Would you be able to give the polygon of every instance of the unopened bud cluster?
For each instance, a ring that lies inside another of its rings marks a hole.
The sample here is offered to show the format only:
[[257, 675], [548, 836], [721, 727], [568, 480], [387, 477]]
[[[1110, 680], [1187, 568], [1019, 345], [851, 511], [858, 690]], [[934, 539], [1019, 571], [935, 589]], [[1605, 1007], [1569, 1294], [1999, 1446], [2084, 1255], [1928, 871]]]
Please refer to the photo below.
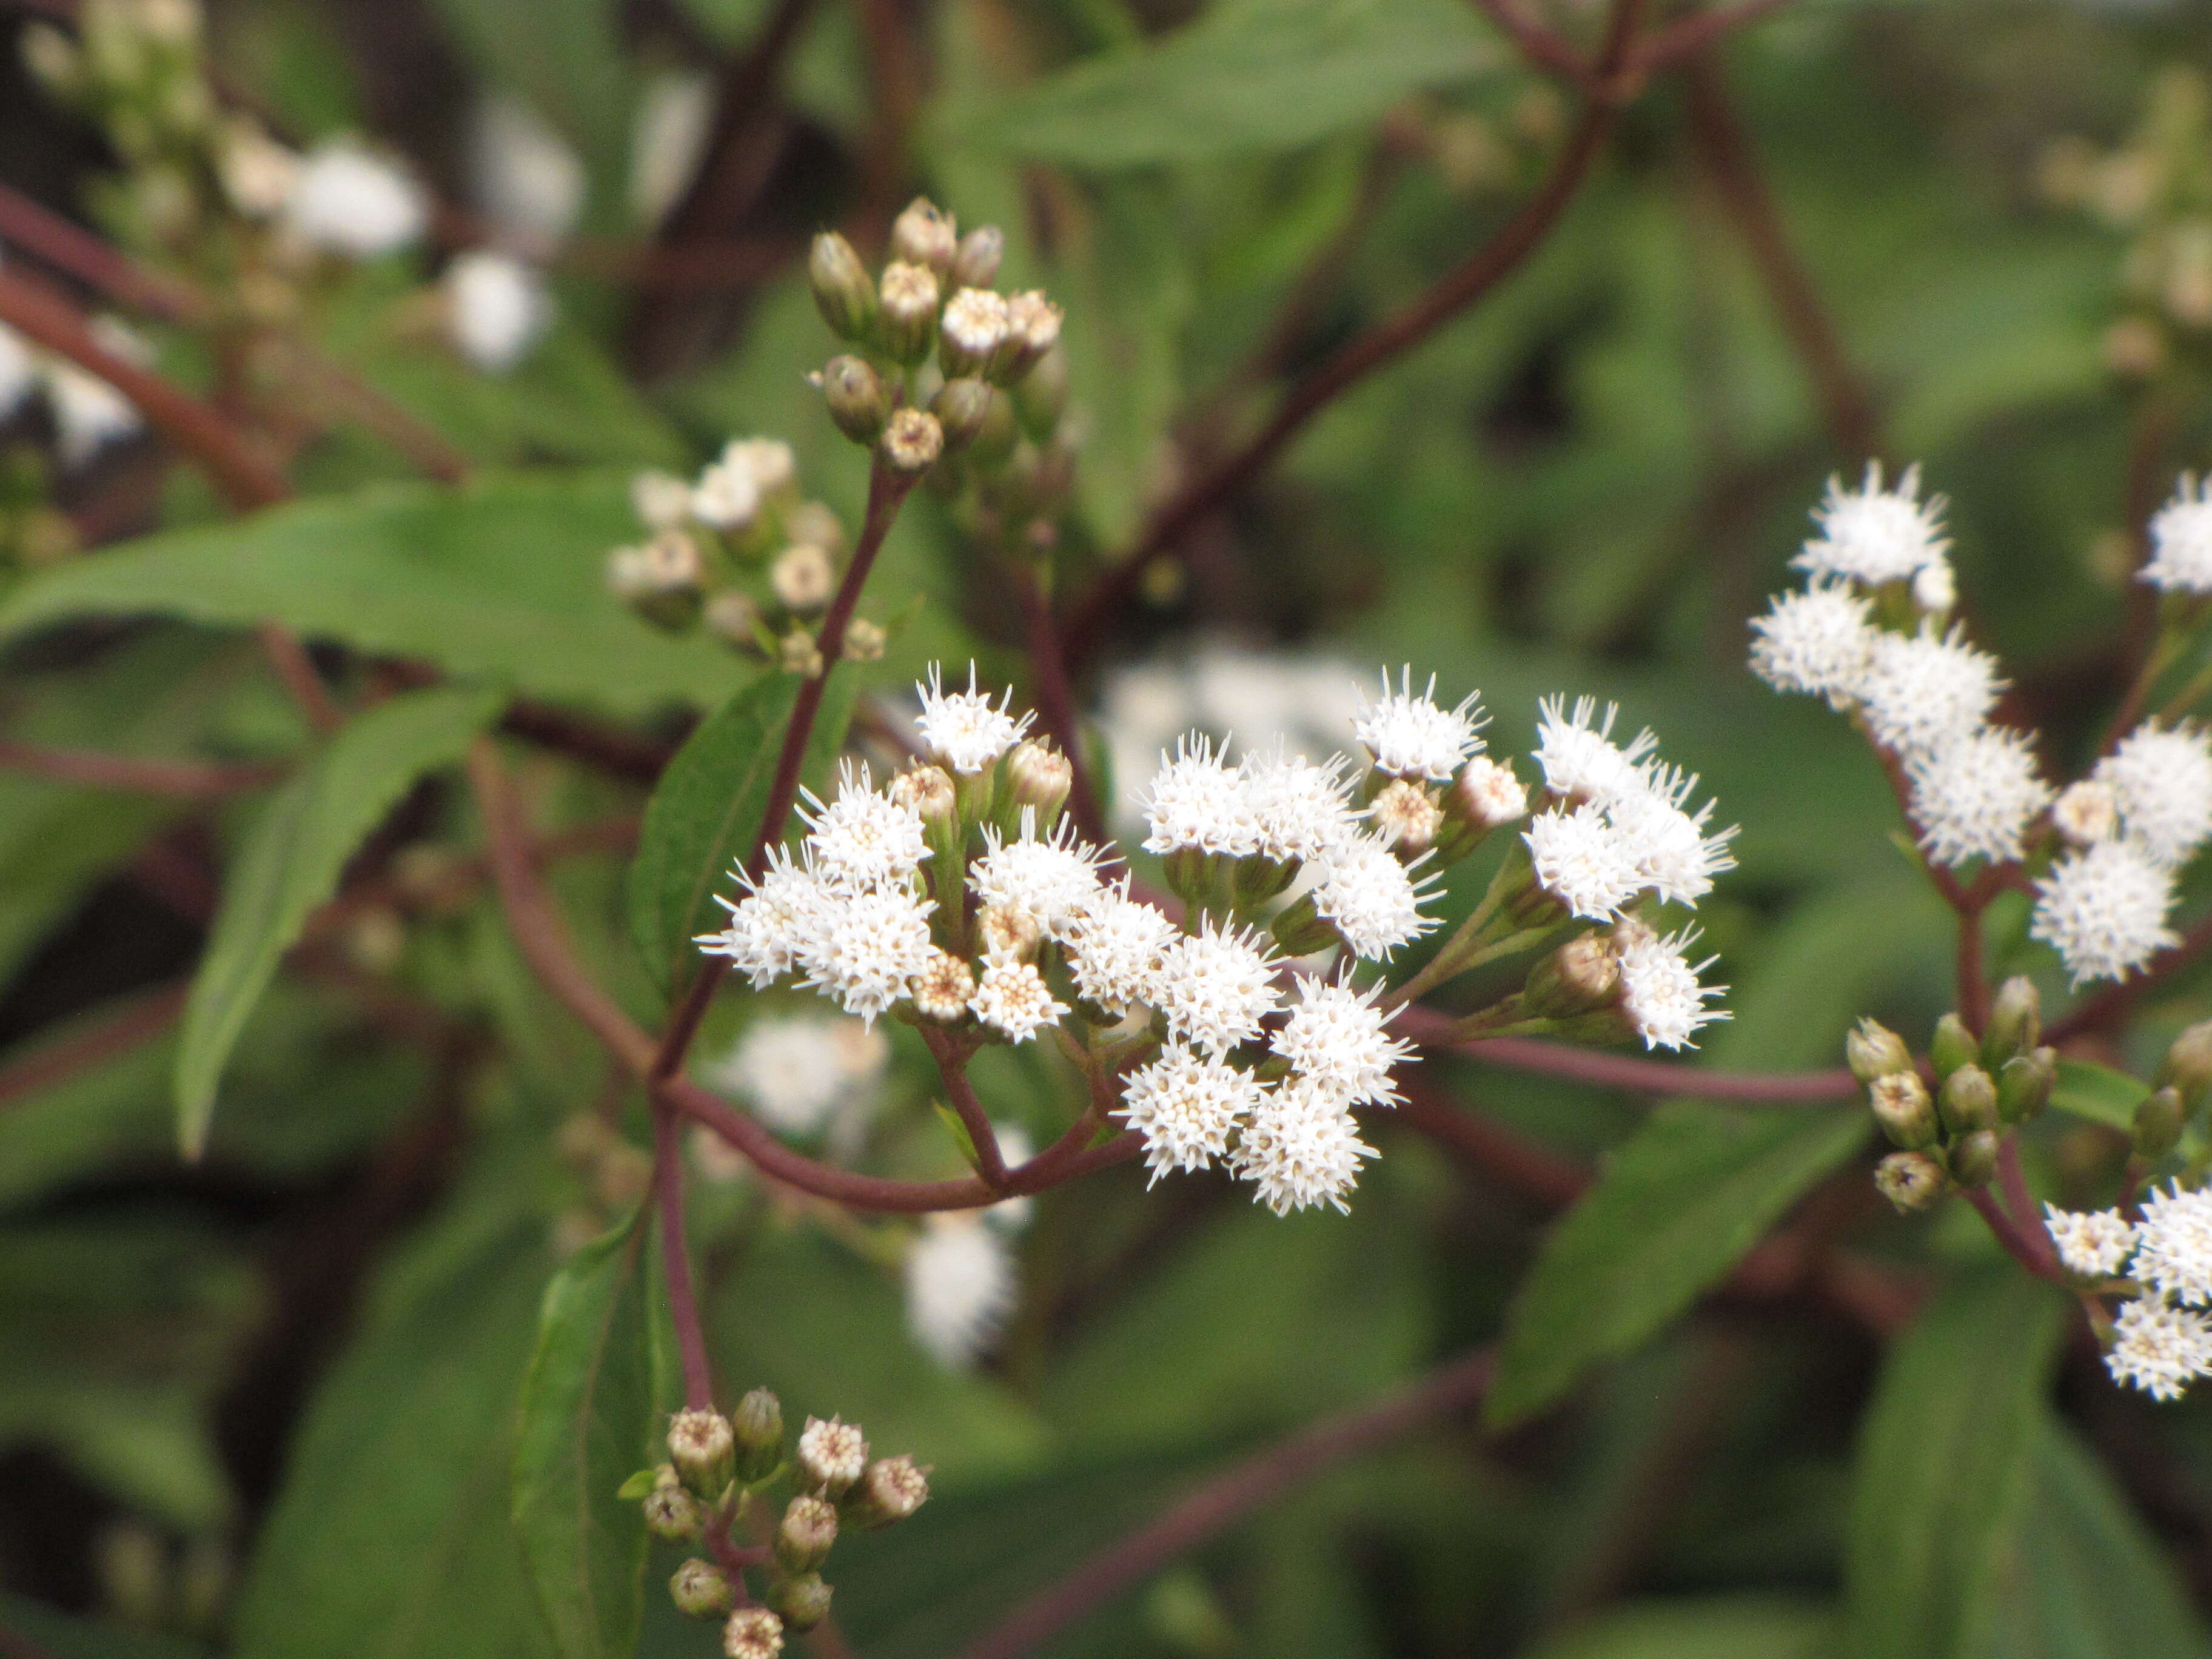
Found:
[[[649, 1531], [665, 1540], [703, 1546], [707, 1553], [684, 1560], [669, 1582], [672, 1602], [689, 1617], [722, 1620], [725, 1652], [733, 1659], [762, 1659], [781, 1651], [785, 1631], [805, 1632], [829, 1615], [833, 1595], [821, 1571], [842, 1529], [875, 1529], [912, 1516], [929, 1496], [926, 1471], [907, 1455], [874, 1459], [861, 1429], [838, 1419], [808, 1419], [793, 1442], [787, 1437], [781, 1403], [771, 1390], [749, 1392], [728, 1417], [713, 1409], [689, 1408], [672, 1417], [666, 1441], [670, 1462], [633, 1476], [622, 1492], [641, 1502]], [[738, 1522], [757, 1511], [777, 1484], [790, 1489], [764, 1551], [732, 1532]], [[744, 1578], [744, 1565], [763, 1556], [764, 1584], [757, 1601]]]
[[[842, 526], [829, 507], [801, 497], [793, 450], [778, 439], [735, 439], [691, 482], [659, 471], [640, 473], [632, 480], [631, 501], [648, 538], [613, 550], [606, 561], [609, 587], [644, 618], [672, 632], [702, 626], [737, 650], [791, 672], [813, 677], [825, 671], [819, 641], [820, 626], [842, 580], [848, 551]], [[875, 623], [854, 617], [843, 630], [843, 655], [870, 660], [882, 653], [885, 633]]]

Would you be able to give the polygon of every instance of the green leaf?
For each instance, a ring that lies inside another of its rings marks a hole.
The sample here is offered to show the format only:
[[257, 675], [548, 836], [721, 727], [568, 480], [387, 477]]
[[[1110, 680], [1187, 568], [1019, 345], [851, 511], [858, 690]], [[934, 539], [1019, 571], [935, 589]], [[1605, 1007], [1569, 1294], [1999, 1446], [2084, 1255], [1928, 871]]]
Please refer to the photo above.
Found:
[[1739, 1595], [1630, 1604], [1607, 1613], [1534, 1650], [1529, 1659], [1814, 1659], [1826, 1653], [1833, 1613], [1821, 1604], [1771, 1595]]
[[175, 1075], [180, 1139], [187, 1155], [196, 1157], [204, 1144], [221, 1074], [235, 1042], [287, 949], [296, 942], [311, 912], [331, 896], [349, 858], [419, 776], [455, 759], [501, 706], [497, 693], [437, 687], [398, 696], [355, 718], [263, 809], [228, 876], [222, 903], [186, 1006]]
[[[697, 951], [692, 939], [713, 928], [717, 912], [713, 896], [729, 886], [732, 871], [753, 848], [800, 681], [778, 673], [759, 680], [699, 726], [665, 769], [647, 805], [628, 879], [628, 908], [632, 936], [647, 971], [665, 993], [680, 985]], [[818, 788], [841, 747], [858, 691], [858, 675], [848, 668], [832, 673], [811, 734], [801, 775]]]
[[648, 1255], [653, 1230], [642, 1206], [629, 1221], [580, 1249], [549, 1284], [542, 1304], [537, 1348], [521, 1394], [512, 1513], [533, 1583], [560, 1652], [569, 1659], [629, 1654], [635, 1642], [642, 1611], [641, 1583], [649, 1543], [640, 1506], [621, 1496], [641, 1459], [652, 1460], [670, 1406], [654, 1363], [650, 1287], [658, 1282]]
[[1592, 1367], [1641, 1343], [1729, 1271], [1797, 1197], [1858, 1150], [1869, 1129], [1861, 1109], [1745, 1111], [1696, 1103], [1669, 1103], [1608, 1158], [1596, 1183], [1553, 1231], [1517, 1297], [1504, 1338], [1498, 1377], [1485, 1406], [1487, 1422], [1500, 1426], [1522, 1419], [1557, 1399]]
[[2051, 1103], [2051, 1106], [2126, 1133], [2131, 1133], [2136, 1109], [2149, 1092], [2148, 1085], [2124, 1073], [2095, 1063], [2063, 1057], [2059, 1060]]
[[962, 135], [1030, 157], [1097, 169], [1145, 166], [1295, 147], [1379, 116], [1415, 91], [1462, 82], [1501, 68], [1505, 60], [1495, 34], [1455, 0], [1231, 0], [1156, 46], [1087, 61], [1006, 100]]
[[459, 674], [484, 677], [545, 696], [597, 702], [614, 709], [637, 712], [673, 701], [719, 702], [744, 676], [729, 652], [702, 637], [671, 639], [634, 617], [606, 594], [603, 572], [607, 550], [639, 533], [621, 480], [601, 475], [490, 475], [459, 489], [416, 483], [382, 484], [275, 508], [243, 521], [155, 536], [64, 565], [21, 586], [0, 609], [0, 640], [71, 617], [169, 614], [213, 625], [240, 627], [272, 619], [310, 637], [336, 639], [368, 652], [428, 658]]
[[619, 177], [629, 137], [630, 59], [623, 49], [618, 0], [539, 0], [530, 8], [526, 27], [503, 0], [435, 0], [435, 9], [468, 53], [499, 83], [522, 96], [584, 155], [603, 198]]
[[70, 1616], [24, 1596], [0, 1589], [0, 1638], [9, 1635], [22, 1638], [23, 1645], [13, 1648], [1, 1638], [0, 1649], [54, 1659], [209, 1659], [210, 1650], [200, 1644], [173, 1636], [131, 1629], [122, 1626]]
[[2002, 1561], [2022, 1515], [2040, 1431], [2046, 1377], [2069, 1304], [2063, 1295], [2008, 1263], [1955, 1279], [1889, 1353], [1862, 1425], [1854, 1468], [1845, 1550], [1845, 1655], [1853, 1659], [1978, 1659], [1991, 1633]]

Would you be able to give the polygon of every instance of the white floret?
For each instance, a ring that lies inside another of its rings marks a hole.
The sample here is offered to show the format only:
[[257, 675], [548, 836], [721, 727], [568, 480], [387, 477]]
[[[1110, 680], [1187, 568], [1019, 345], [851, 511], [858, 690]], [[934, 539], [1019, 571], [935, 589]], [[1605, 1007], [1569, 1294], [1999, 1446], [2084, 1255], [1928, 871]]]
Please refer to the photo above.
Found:
[[2139, 572], [2141, 580], [2163, 591], [2179, 591], [2199, 595], [2212, 593], [2212, 499], [2209, 499], [2203, 484], [2185, 474], [2179, 482], [2175, 495], [2151, 520], [2148, 528], [2154, 554]]
[[2113, 1209], [2081, 1212], [2063, 1211], [2047, 1203], [2045, 1206], [2045, 1223], [2063, 1267], [2069, 1273], [2086, 1279], [2106, 1279], [2118, 1275], [2135, 1247], [2138, 1230]]
[[1893, 489], [1884, 489], [1881, 464], [1870, 461], [1858, 490], [1845, 490], [1838, 477], [1831, 477], [1823, 501], [1814, 515], [1822, 532], [1819, 538], [1808, 541], [1792, 563], [1817, 574], [1847, 577], [1871, 586], [1911, 579], [1925, 567], [1943, 562], [1950, 542], [1942, 533], [1942, 516], [1947, 502], [1939, 495], [1920, 501], [1918, 465], [1908, 466]]
[[1250, 856], [1261, 848], [1261, 825], [1255, 804], [1239, 769], [1230, 767], [1224, 753], [1204, 737], [1193, 732], [1180, 739], [1172, 758], [1164, 755], [1144, 809], [1149, 833], [1143, 844], [1145, 850], [1164, 855], [1187, 849], [1231, 858]]
[[2162, 949], [2178, 942], [2178, 937], [2166, 924], [2173, 900], [2172, 875], [2130, 840], [2104, 842], [2060, 859], [2036, 884], [2037, 900], [2030, 933], [2057, 951], [2077, 986], [2096, 978], [2123, 979]]
[[1353, 723], [1356, 735], [1370, 753], [1376, 770], [1398, 777], [1416, 777], [1436, 782], [1448, 781], [1468, 757], [1480, 751], [1483, 745], [1478, 734], [1487, 718], [1480, 711], [1478, 694], [1471, 694], [1448, 711], [1434, 701], [1435, 676], [1420, 695], [1411, 692], [1411, 667], [1404, 667], [1395, 691], [1385, 669], [1379, 698], [1364, 708]]
[[2202, 1314], [2144, 1297], [2123, 1303], [2113, 1319], [2113, 1341], [2105, 1360], [2114, 1381], [2135, 1386], [2158, 1400], [2169, 1401], [2179, 1398], [2192, 1381], [2212, 1372], [2212, 1323]]
[[2021, 857], [2023, 836], [2030, 822], [2052, 800], [2052, 792], [2039, 775], [2034, 755], [2027, 735], [2010, 728], [1990, 726], [1942, 741], [1911, 757], [1907, 763], [1912, 817], [1920, 828], [1919, 843], [1935, 863], [1954, 867], [1977, 858], [2002, 862]]
[[2191, 725], [2166, 730], [2148, 721], [2134, 731], [2094, 767], [2090, 778], [2111, 789], [2120, 831], [2164, 866], [2177, 867], [2186, 862], [2212, 833], [2212, 745], [2203, 731]]
[[906, 882], [931, 855], [922, 820], [913, 809], [874, 789], [867, 764], [848, 760], [841, 766], [839, 787], [835, 800], [826, 805], [809, 791], [802, 791], [801, 815], [808, 828], [807, 846], [811, 866], [826, 884], [843, 890], [856, 890]]
[[1942, 635], [1927, 625], [1912, 635], [1880, 635], [1857, 699], [1868, 726], [1877, 743], [1905, 758], [1978, 730], [1986, 720], [2003, 685], [1995, 659], [1967, 644], [1958, 627]]
[[1174, 924], [1160, 909], [1130, 896], [1126, 876], [1118, 887], [1103, 891], [1088, 904], [1076, 921], [1067, 944], [1067, 963], [1079, 995], [1110, 1014], [1124, 1015], [1133, 1005], [1153, 1001], [1164, 951], [1178, 934]]
[[1178, 936], [1162, 952], [1153, 1004], [1165, 1020], [1170, 1036], [1217, 1058], [1261, 1035], [1262, 1018], [1280, 1006], [1275, 979], [1278, 963], [1270, 948], [1257, 933], [1209, 920], [1199, 932]]
[[1839, 707], [1855, 697], [1871, 665], [1877, 631], [1870, 622], [1870, 603], [1838, 579], [1821, 579], [1802, 592], [1775, 595], [1768, 613], [1750, 623], [1755, 635], [1749, 659], [1753, 672], [1778, 690], [1818, 696]]
[[1739, 830], [1733, 825], [1710, 835], [1706, 833], [1715, 803], [1708, 801], [1692, 814], [1681, 805], [1696, 789], [1697, 776], [1649, 761], [1635, 775], [1638, 787], [1624, 787], [1607, 798], [1602, 807], [1607, 820], [1628, 847], [1636, 863], [1639, 886], [1653, 890], [1662, 901], [1693, 905], [1712, 890], [1715, 878], [1736, 865], [1727, 846]]
[[1663, 937], [1640, 923], [1624, 923], [1615, 934], [1620, 963], [1621, 1009], [1649, 1050], [1662, 1048], [1676, 1050], [1695, 1046], [1690, 1039], [1705, 1024], [1730, 1017], [1705, 1005], [1725, 992], [1725, 988], [1702, 984], [1698, 975], [1717, 958], [1711, 957], [1692, 965], [1686, 953], [1698, 936], [1693, 929]]
[[870, 1023], [908, 994], [909, 981], [930, 968], [936, 954], [927, 921], [934, 902], [917, 898], [906, 888], [880, 888], [847, 892], [825, 890], [812, 923], [795, 954], [805, 983], [820, 989], [850, 1012]]
[[517, 365], [551, 319], [552, 304], [543, 283], [531, 269], [510, 256], [477, 249], [458, 256], [447, 269], [444, 280], [449, 328], [454, 346], [471, 364], [491, 374], [504, 373]]
[[698, 936], [696, 940], [706, 953], [727, 957], [734, 970], [747, 975], [755, 988], [763, 988], [797, 967], [799, 950], [815, 929], [828, 890], [811, 870], [794, 862], [786, 848], [772, 848], [767, 863], [757, 881], [738, 873], [744, 896], [735, 902], [716, 897], [730, 914], [728, 924], [719, 933]]
[[1055, 1000], [1035, 966], [1023, 961], [990, 962], [984, 969], [969, 1006], [979, 1021], [1018, 1043], [1030, 1040], [1039, 1031], [1053, 1026], [1069, 1011]]
[[1179, 1043], [1170, 1043], [1152, 1061], [1130, 1074], [1124, 1087], [1122, 1113], [1129, 1127], [1143, 1136], [1152, 1183], [1169, 1170], [1201, 1170], [1228, 1153], [1231, 1137], [1262, 1098], [1263, 1088], [1248, 1073]]
[[1320, 766], [1287, 754], [1279, 743], [1273, 753], [1246, 757], [1240, 775], [1257, 831], [1257, 850], [1267, 858], [1285, 862], [1310, 860], [1323, 856], [1357, 833], [1357, 821], [1346, 799], [1349, 787], [1343, 778], [1344, 757], [1337, 755]]
[[948, 1370], [967, 1370], [1000, 1328], [1015, 1298], [1015, 1273], [1012, 1251], [1002, 1234], [971, 1212], [939, 1212], [926, 1217], [922, 1231], [911, 1245], [904, 1265], [907, 1325], [919, 1344]]
[[889, 1047], [884, 1036], [848, 1018], [819, 1015], [791, 1015], [756, 1019], [723, 1063], [705, 1073], [708, 1081], [747, 1102], [761, 1121], [782, 1133], [807, 1136], [820, 1132], [843, 1103], [863, 1097], [888, 1062]]
[[1310, 975], [1298, 982], [1299, 1000], [1269, 1039], [1271, 1048], [1298, 1074], [1310, 1079], [1347, 1108], [1358, 1104], [1395, 1105], [1401, 1098], [1391, 1084], [1394, 1067], [1414, 1054], [1414, 1045], [1389, 1035], [1386, 1014], [1376, 1006], [1380, 987], [1360, 992], [1345, 978], [1333, 981]]
[[955, 773], [972, 776], [987, 769], [1023, 738], [1033, 718], [1028, 712], [1017, 718], [1007, 712], [1012, 691], [1003, 691], [996, 702], [977, 690], [975, 665], [971, 660], [967, 690], [944, 691], [939, 665], [932, 665], [927, 684], [915, 686], [921, 705], [917, 724], [922, 745], [931, 756]]
[[1362, 833], [1331, 848], [1320, 861], [1311, 895], [1316, 913], [1329, 922], [1353, 954], [1364, 960], [1387, 960], [1397, 949], [1436, 927], [1436, 919], [1423, 914], [1420, 906], [1434, 896], [1434, 874], [1417, 878], [1378, 836]]
[[400, 167], [342, 137], [324, 143], [303, 159], [295, 173], [287, 213], [289, 229], [308, 244], [358, 258], [371, 258], [396, 250], [420, 239], [428, 222], [428, 202], [420, 188]]
[[1529, 849], [1536, 884], [1577, 916], [1595, 921], [1611, 920], [1641, 889], [1643, 878], [1636, 848], [1611, 824], [1600, 807], [1587, 803], [1571, 809], [1559, 806], [1534, 817], [1523, 838]]
[[2167, 1300], [2202, 1307], [2212, 1303], [2212, 1191], [2183, 1189], [2176, 1181], [2163, 1193], [2154, 1188], [2141, 1206], [2131, 1276], [2141, 1284], [2154, 1288]]
[[1006, 842], [994, 827], [985, 828], [986, 852], [970, 866], [969, 886], [981, 903], [1020, 916], [1033, 923], [1041, 937], [1058, 941], [1068, 939], [1084, 911], [1103, 891], [1098, 866], [1107, 854], [1079, 839], [1068, 820], [1062, 819], [1043, 837], [1037, 836], [1034, 809], [1024, 808], [1018, 839]]
[[1610, 739], [1619, 705], [1607, 702], [1601, 716], [1595, 697], [1578, 696], [1570, 714], [1563, 694], [1540, 702], [1537, 745], [1533, 752], [1545, 775], [1547, 792], [1564, 799], [1577, 801], [1601, 800], [1616, 793], [1638, 787], [1639, 766], [1656, 750], [1656, 738], [1646, 728], [1623, 748]]
[[1346, 1197], [1356, 1184], [1361, 1164], [1376, 1151], [1359, 1139], [1354, 1119], [1312, 1082], [1294, 1077], [1266, 1092], [1241, 1131], [1231, 1164], [1237, 1175], [1255, 1184], [1256, 1200], [1279, 1215], [1328, 1203], [1341, 1212], [1349, 1212]]

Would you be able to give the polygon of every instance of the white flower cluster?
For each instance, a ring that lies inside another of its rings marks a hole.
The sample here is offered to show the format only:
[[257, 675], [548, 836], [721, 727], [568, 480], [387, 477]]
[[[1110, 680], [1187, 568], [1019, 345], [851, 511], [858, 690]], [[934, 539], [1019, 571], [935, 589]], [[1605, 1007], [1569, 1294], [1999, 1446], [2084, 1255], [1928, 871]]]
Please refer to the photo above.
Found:
[[[106, 445], [136, 434], [144, 425], [137, 409], [110, 384], [60, 356], [40, 349], [8, 326], [0, 324], [0, 420], [4, 420], [32, 397], [42, 391], [56, 431], [57, 449], [65, 465], [80, 465]], [[123, 360], [143, 366], [151, 361], [152, 348], [118, 321], [104, 317], [94, 319], [91, 330], [102, 346]]]
[[2046, 1205], [2045, 1218], [2063, 1267], [2083, 1280], [2130, 1279], [2137, 1293], [2118, 1307], [2106, 1364], [2113, 1377], [2166, 1401], [2178, 1398], [2192, 1381], [2212, 1374], [2212, 1192], [2185, 1190], [2176, 1182], [2163, 1193], [2154, 1191], [2142, 1206], [2141, 1219], [2132, 1224], [2115, 1210], [2070, 1213]]
[[801, 1014], [765, 1017], [753, 1021], [726, 1059], [706, 1073], [706, 1081], [744, 1100], [766, 1125], [783, 1133], [813, 1136], [828, 1128], [841, 1109], [851, 1104], [866, 1106], [890, 1059], [889, 1045], [882, 1034], [860, 1020], [831, 1016]]
[[[1813, 575], [1804, 590], [1778, 595], [1753, 625], [1752, 669], [1778, 690], [1819, 696], [1854, 718], [1902, 771], [1921, 848], [1930, 862], [1954, 868], [1977, 859], [2000, 863], [2036, 856], [2056, 838], [2057, 856], [2037, 881], [2033, 935], [2057, 950], [2076, 981], [2124, 977], [2176, 938], [2167, 923], [2179, 870], [2212, 833], [2212, 744], [2195, 728], [2142, 725], [2081, 781], [2055, 794], [2039, 770], [2033, 735], [1990, 722], [2002, 683], [1996, 661], [1943, 623], [1955, 597], [1940, 526], [1941, 498], [1918, 502], [1917, 471], [1886, 493], [1873, 467], [1861, 492], [1844, 492], [1833, 482], [1819, 516], [1824, 533], [1795, 560]], [[2212, 506], [2187, 482], [2152, 526], [2157, 555], [2142, 573], [2155, 586], [2212, 592]]]

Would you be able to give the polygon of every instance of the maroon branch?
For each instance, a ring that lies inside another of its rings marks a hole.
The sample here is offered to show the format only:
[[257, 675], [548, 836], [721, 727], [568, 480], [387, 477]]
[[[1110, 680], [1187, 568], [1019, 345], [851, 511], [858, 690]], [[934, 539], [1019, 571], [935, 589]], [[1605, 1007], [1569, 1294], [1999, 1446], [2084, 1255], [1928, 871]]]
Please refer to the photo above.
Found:
[[189, 991], [189, 981], [179, 981], [146, 996], [97, 1024], [33, 1049], [22, 1058], [0, 1068], [0, 1109], [33, 1097], [81, 1073], [161, 1036], [180, 1018]]
[[0, 738], [0, 769], [26, 773], [91, 788], [198, 799], [216, 799], [264, 787], [282, 775], [281, 769], [269, 766], [123, 756], [100, 751], [47, 747]]

